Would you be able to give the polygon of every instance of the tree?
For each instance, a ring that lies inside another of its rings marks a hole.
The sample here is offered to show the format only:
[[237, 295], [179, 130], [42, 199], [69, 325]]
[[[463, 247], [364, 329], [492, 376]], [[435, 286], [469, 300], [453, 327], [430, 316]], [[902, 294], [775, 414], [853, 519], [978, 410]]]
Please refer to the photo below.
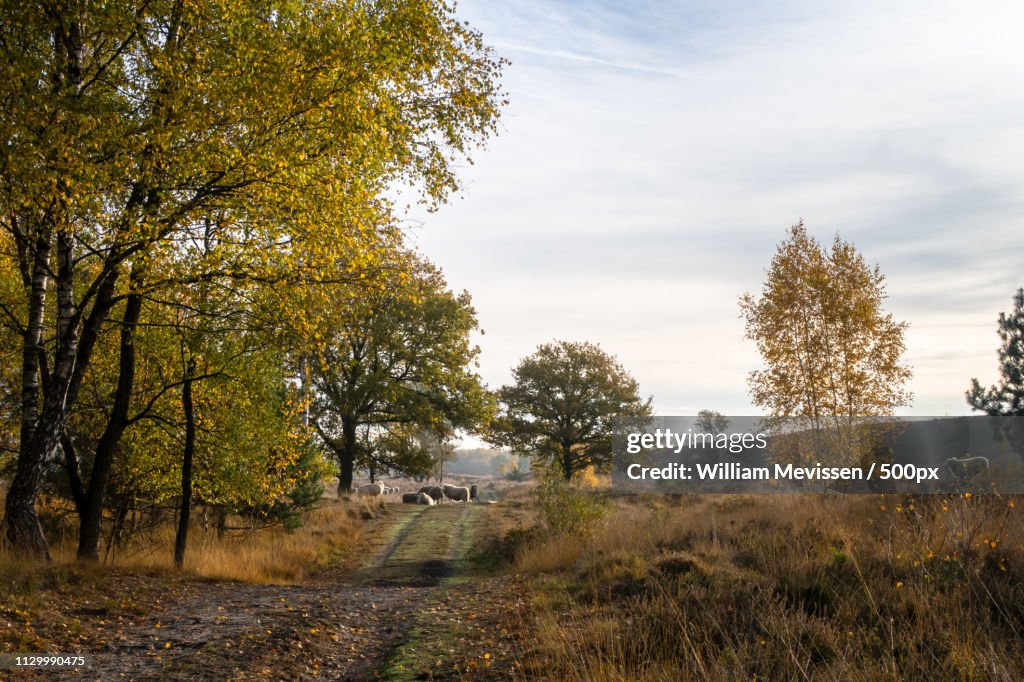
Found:
[[429, 430], [414, 424], [404, 423], [390, 423], [381, 425], [365, 424], [358, 430], [355, 469], [369, 470], [371, 482], [375, 481], [377, 476], [398, 475], [414, 479], [426, 477], [434, 469], [435, 461], [431, 445], [434, 441], [441, 442], [442, 439]]
[[487, 437], [492, 444], [528, 454], [539, 462], [557, 463], [565, 480], [589, 466], [603, 468], [610, 464], [612, 451], [612, 418], [617, 417], [648, 417], [651, 413], [651, 399], [641, 400], [638, 384], [615, 358], [592, 343], [560, 341], [542, 345], [513, 369], [515, 384], [503, 386], [497, 393], [499, 416], [494, 421]]
[[367, 427], [419, 427], [444, 437], [456, 429], [475, 430], [490, 417], [491, 399], [474, 370], [480, 349], [470, 342], [470, 334], [479, 328], [469, 293], [453, 294], [437, 267], [410, 250], [394, 252], [375, 279], [361, 289], [337, 288], [331, 314], [318, 313], [314, 319], [298, 323], [306, 345], [303, 363], [312, 392], [312, 424], [339, 463], [339, 491], [350, 489], [359, 453], [359, 429]]
[[769, 412], [766, 426], [804, 427], [804, 431], [780, 434], [777, 443], [788, 442], [790, 446], [775, 449], [789, 459], [844, 463], [861, 460], [884, 431], [893, 426], [889, 417], [912, 398], [905, 385], [912, 373], [902, 362], [906, 323], [898, 323], [881, 307], [886, 297], [885, 278], [878, 265], [871, 267], [851, 244], [837, 236], [828, 250], [818, 244], [801, 222], [790, 229], [790, 237], [777, 247], [760, 300], [748, 293], [740, 299], [740, 310], [746, 324], [746, 337], [756, 342], [768, 369], [751, 372], [749, 381], [754, 402]]
[[971, 387], [966, 393], [967, 402], [973, 409], [994, 416], [1024, 416], [1024, 288], [1017, 290], [1013, 298], [1014, 308], [1012, 314], [1000, 313], [998, 321], [998, 334], [1002, 343], [998, 352], [1001, 378], [1000, 384], [984, 389], [976, 378], [972, 379]]
[[181, 480], [181, 494], [174, 552], [174, 564], [179, 569], [183, 568], [187, 544], [188, 531], [190, 523], [193, 488], [193, 469], [195, 453], [196, 423], [192, 390], [196, 369], [195, 360], [189, 357], [186, 363], [182, 388], [182, 406], [185, 418], [185, 434]]
[[[52, 464], [111, 312], [153, 283], [150, 262], [211, 229], [206, 217], [221, 215], [214, 228], [223, 245], [204, 275], [269, 277], [268, 272], [318, 268], [351, 247], [386, 188], [397, 180], [420, 184], [435, 204], [456, 186], [455, 162], [492, 131], [502, 99], [496, 83], [501, 67], [477, 33], [454, 18], [452, 8], [439, 1], [345, 3], [315, 0], [279, 0], [198, 2], [121, 0], [111, 3], [22, 3], [4, 0], [0, 28], [0, 224], [15, 261], [21, 286], [12, 310], [20, 336], [19, 449], [16, 470], [6, 497], [5, 521], [8, 539], [18, 548], [49, 556], [34, 504], [42, 481]], [[116, 408], [122, 412], [131, 377], [126, 375]], [[100, 499], [106, 482], [101, 475], [91, 496]], [[123, 319], [129, 337], [135, 312]], [[111, 432], [108, 443], [116, 443], [124, 433]]]
[[0, 230], [0, 477], [10, 480], [18, 450], [18, 429], [20, 417], [20, 375], [18, 371], [19, 348], [22, 334], [19, 315], [6, 304], [16, 299], [20, 288], [13, 257], [13, 250], [9, 244], [9, 237]]
[[705, 409], [698, 412], [695, 426], [703, 432], [715, 434], [726, 432], [730, 424], [730, 420], [725, 416], [714, 410]]
[[454, 461], [457, 457], [455, 444], [451, 443], [448, 437], [429, 431], [421, 431], [418, 437], [421, 444], [428, 452], [431, 460], [431, 471], [437, 484], [444, 483], [445, 468], [446, 464]]
[[767, 368], [749, 373], [749, 384], [754, 403], [766, 409], [771, 417], [802, 419], [814, 433], [849, 431], [858, 417], [890, 416], [897, 407], [908, 404], [912, 396], [904, 387], [912, 372], [901, 360], [905, 347], [903, 336], [908, 324], [896, 321], [881, 308], [885, 297], [885, 279], [877, 266], [871, 267], [852, 245], [836, 236], [829, 250], [808, 234], [802, 222], [790, 228], [789, 238], [778, 245], [760, 299], [748, 293], [740, 299], [741, 316], [745, 317], [747, 338], [755, 341]]
[[[241, 290], [180, 292], [178, 307], [152, 305], [142, 318], [132, 344], [140, 362], [133, 389], [133, 407], [117, 447], [108, 493], [100, 501], [94, 525], [90, 514], [80, 513], [79, 558], [95, 558], [99, 551], [99, 514], [113, 508], [115, 519], [149, 508], [173, 506], [179, 508], [176, 561], [183, 560], [192, 501], [216, 509], [219, 517], [234, 512], [266, 520], [267, 514], [292, 525], [301, 518], [291, 506], [290, 492], [310, 468], [294, 466], [304, 452], [308, 434], [301, 426], [301, 402], [295, 388], [289, 386], [285, 354], [270, 334], [242, 321], [248, 313], [239, 310]], [[80, 456], [65, 464], [68, 472], [80, 472], [86, 481], [96, 480], [96, 459], [87, 457], [110, 429], [109, 398], [120, 382], [117, 336], [109, 340], [115, 352], [97, 355], [112, 367], [94, 361], [80, 404], [67, 429]]]
[[[130, 431], [160, 427], [181, 431], [181, 512], [178, 516], [180, 548], [176, 558], [183, 558], [188, 526], [194, 454], [205, 455], [206, 439], [242, 414], [251, 417], [252, 423], [240, 429], [255, 433], [281, 420], [273, 400], [258, 401], [252, 413], [240, 408], [246, 402], [239, 397], [233, 408], [208, 410], [194, 421], [205, 424], [201, 434], [189, 424], [195, 390], [203, 403], [222, 382], [207, 389], [206, 383], [245, 369], [247, 363], [262, 362], [263, 377], [278, 375], [283, 386], [282, 366], [275, 372], [273, 355], [256, 356], [275, 344], [262, 319], [270, 316], [253, 299], [260, 294], [261, 284], [244, 278], [226, 287], [222, 281], [203, 279], [193, 284], [180, 283], [174, 290], [173, 302], [157, 298], [163, 288], [130, 292], [117, 326], [112, 313], [110, 325], [117, 334], [104, 334], [84, 381], [87, 388], [66, 428], [61, 443], [70, 492], [79, 516], [79, 559], [98, 560], [102, 515], [112, 502], [106, 490], [115, 465], [115, 452], [123, 459], [133, 453], [125, 440]], [[119, 510], [130, 509], [137, 502], [154, 505], [160, 497], [143, 500], [123, 488], [115, 498]], [[176, 261], [161, 266], [166, 271], [187, 272], [205, 253], [190, 260], [186, 251]], [[152, 464], [160, 461], [164, 447], [150, 447], [146, 455]], [[259, 394], [254, 381], [245, 386], [247, 401]], [[202, 373], [187, 372], [193, 360], [203, 360]], [[242, 441], [236, 438], [227, 451], [236, 456]], [[183, 396], [180, 405], [166, 399], [180, 390]], [[249, 490], [239, 491], [244, 498], [260, 500]], [[197, 472], [203, 484], [211, 470]], [[149, 272], [159, 272], [151, 258]], [[208, 238], [205, 251], [215, 248]], [[275, 442], [264, 438], [264, 446]]]
[[[309, 433], [301, 423], [302, 401], [298, 390], [290, 384], [284, 352], [252, 334], [200, 334], [195, 319], [180, 318], [166, 323], [145, 317], [136, 343], [143, 362], [137, 388], [138, 404], [119, 446], [105, 505], [118, 518], [127, 513], [174, 506], [180, 523], [191, 501], [213, 511], [220, 522], [234, 513], [262, 523], [280, 522], [295, 526], [309, 501], [305, 492], [326, 472], [322, 450], [310, 447]], [[96, 435], [86, 436], [84, 425], [76, 421], [77, 436], [82, 446], [94, 442]], [[183, 557], [187, 527], [179, 524], [180, 551]], [[166, 345], [174, 347], [178, 354], [161, 354]], [[176, 311], [157, 309], [170, 315]]]

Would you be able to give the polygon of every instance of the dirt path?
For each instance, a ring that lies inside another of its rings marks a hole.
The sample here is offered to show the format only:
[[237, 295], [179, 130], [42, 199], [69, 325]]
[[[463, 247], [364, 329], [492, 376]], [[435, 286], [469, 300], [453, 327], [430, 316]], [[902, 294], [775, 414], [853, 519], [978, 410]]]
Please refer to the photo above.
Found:
[[474, 580], [466, 557], [494, 509], [485, 505], [426, 507], [390, 504], [387, 517], [374, 531], [365, 559], [356, 569], [332, 569], [303, 584], [282, 586], [199, 582], [187, 585], [181, 597], [110, 637], [108, 651], [94, 655], [94, 665], [81, 679], [167, 680], [172, 679], [321, 679], [338, 680], [476, 678], [499, 679], [507, 676], [488, 653], [464, 652], [452, 647], [453, 637], [479, 634], [485, 648], [492, 633], [479, 630], [472, 621], [489, 618], [478, 609], [450, 614], [468, 580], [473, 582], [476, 601], [491, 590], [508, 590], [507, 579]]

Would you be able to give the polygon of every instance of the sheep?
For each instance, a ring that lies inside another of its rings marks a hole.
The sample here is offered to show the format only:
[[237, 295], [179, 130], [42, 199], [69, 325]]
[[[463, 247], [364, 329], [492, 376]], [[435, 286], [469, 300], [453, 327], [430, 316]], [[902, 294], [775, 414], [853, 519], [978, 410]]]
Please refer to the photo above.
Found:
[[419, 504], [419, 496], [421, 493], [410, 492], [402, 495], [402, 503], [407, 504]]
[[378, 482], [376, 483], [371, 483], [358, 486], [357, 491], [357, 495], [361, 497], [363, 496], [378, 497], [384, 494], [384, 485]]
[[462, 501], [468, 504], [470, 500], [470, 488], [461, 486], [454, 486], [446, 484], [443, 487], [443, 491], [445, 496], [453, 501]]
[[989, 468], [989, 461], [987, 457], [981, 456], [976, 457], [958, 458], [950, 458], [945, 461], [945, 465], [956, 478], [962, 482], [971, 480], [983, 473], [987, 472]]
[[478, 488], [477, 484], [473, 484], [469, 487], [470, 493], [470, 500], [479, 502]]
[[419, 489], [418, 493], [425, 493], [433, 499], [435, 503], [441, 502], [444, 498], [444, 493], [441, 487], [435, 486], [425, 486]]
[[432, 506], [436, 504], [435, 500], [429, 494], [425, 493], [408, 493], [407, 495], [417, 495], [417, 504]]

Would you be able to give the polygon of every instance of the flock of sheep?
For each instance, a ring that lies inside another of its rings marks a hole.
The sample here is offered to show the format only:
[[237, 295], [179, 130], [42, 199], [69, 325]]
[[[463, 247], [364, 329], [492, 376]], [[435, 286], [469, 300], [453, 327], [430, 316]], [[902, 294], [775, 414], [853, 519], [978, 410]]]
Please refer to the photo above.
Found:
[[[433, 505], [448, 502], [463, 502], [467, 504], [472, 501], [478, 501], [478, 492], [477, 485], [465, 486], [457, 486], [445, 484], [440, 486], [424, 486], [416, 492], [407, 492], [402, 494], [402, 503], [428, 505]], [[360, 485], [354, 490], [359, 497], [380, 497], [385, 495], [402, 493], [400, 488], [387, 486], [379, 482]]]
[[[381, 497], [385, 495], [402, 494], [401, 502], [407, 504], [432, 505], [456, 502], [466, 503], [479, 501], [477, 485], [465, 486], [457, 486], [446, 484], [439, 486], [425, 486], [414, 492], [402, 492], [400, 488], [388, 486], [380, 482], [359, 485], [354, 491], [360, 497]], [[990, 463], [987, 457], [948, 458], [943, 464], [951, 472], [956, 482], [965, 483], [988, 472]]]

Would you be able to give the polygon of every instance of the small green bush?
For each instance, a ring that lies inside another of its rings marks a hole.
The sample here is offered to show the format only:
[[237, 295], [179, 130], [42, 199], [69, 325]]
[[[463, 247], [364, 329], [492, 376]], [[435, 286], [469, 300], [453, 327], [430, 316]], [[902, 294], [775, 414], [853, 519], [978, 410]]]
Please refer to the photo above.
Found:
[[549, 530], [557, 534], [589, 534], [596, 526], [611, 510], [611, 504], [597, 493], [586, 491], [553, 477], [549, 477], [533, 488], [532, 494], [537, 502], [541, 517]]

